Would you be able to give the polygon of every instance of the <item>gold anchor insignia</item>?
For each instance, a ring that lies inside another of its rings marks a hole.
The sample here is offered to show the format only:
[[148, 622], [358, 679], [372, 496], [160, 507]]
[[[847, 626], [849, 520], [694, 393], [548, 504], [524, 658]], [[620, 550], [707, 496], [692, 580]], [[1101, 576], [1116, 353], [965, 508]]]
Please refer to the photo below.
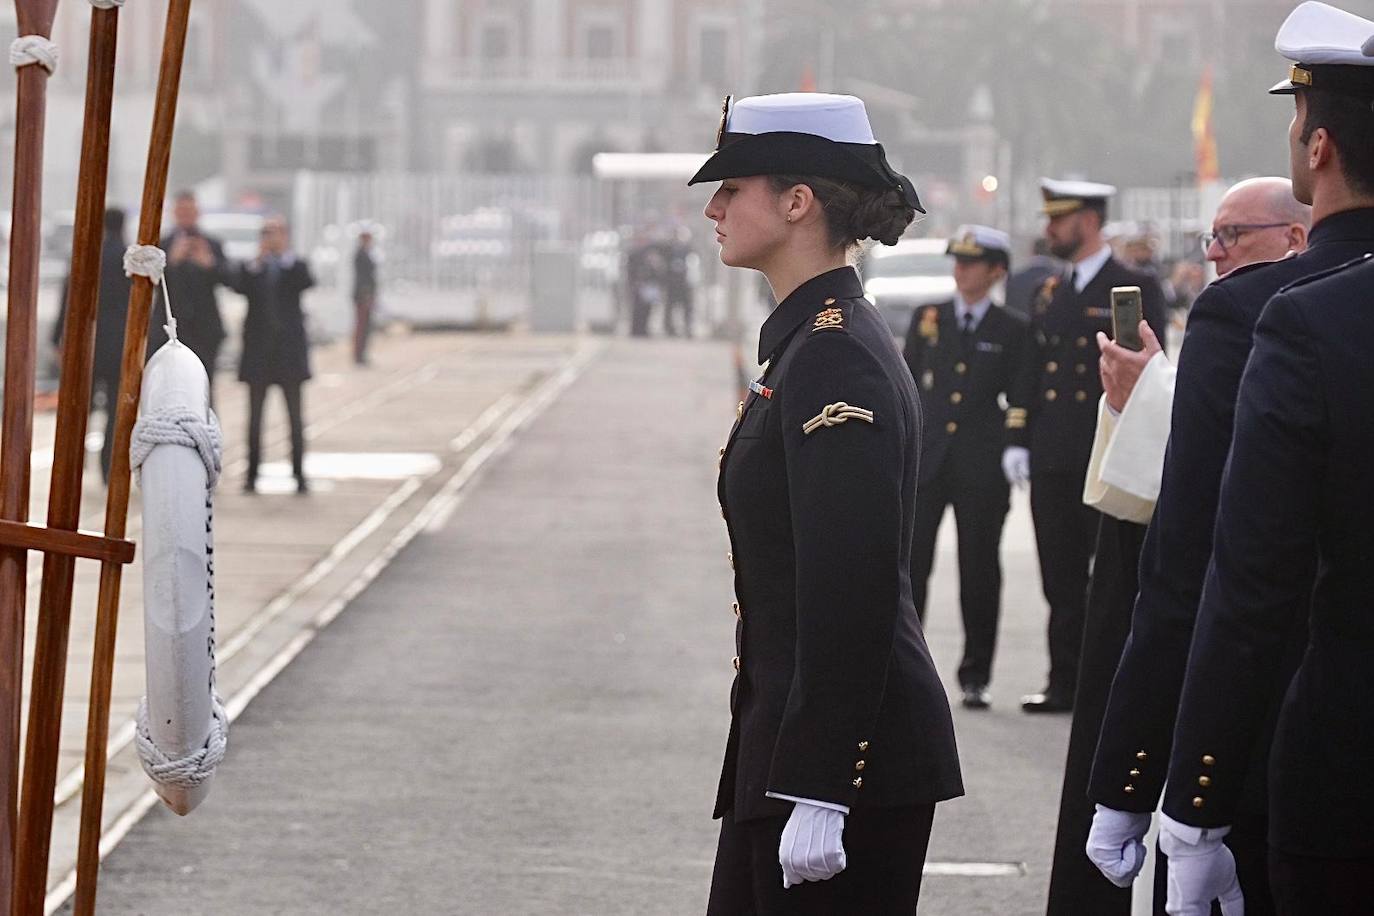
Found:
[[720, 149], [722, 144], [724, 135], [727, 131], [729, 110], [732, 99], [732, 95], [727, 95], [724, 100], [716, 138], [716, 150]]
[[827, 308], [819, 313], [816, 317], [813, 327], [813, 331], [827, 329], [842, 329], [844, 316], [842, 310], [838, 308]]

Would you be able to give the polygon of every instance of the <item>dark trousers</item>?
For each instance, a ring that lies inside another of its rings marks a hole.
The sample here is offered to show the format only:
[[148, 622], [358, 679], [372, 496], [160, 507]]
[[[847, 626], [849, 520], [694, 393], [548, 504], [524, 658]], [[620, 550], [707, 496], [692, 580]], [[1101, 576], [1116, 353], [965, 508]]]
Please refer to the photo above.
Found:
[[362, 365], [367, 363], [367, 352], [373, 327], [373, 312], [375, 300], [374, 296], [368, 295], [355, 298], [355, 323], [353, 345], [354, 364]]
[[[1270, 878], [1275, 904], [1275, 912], [1283, 916], [1367, 916], [1374, 907], [1374, 859], [1333, 859], [1299, 856], [1272, 850], [1270, 854]], [[1248, 895], [1245, 903], [1247, 916], [1251, 913]]]
[[293, 475], [299, 480], [303, 479], [304, 431], [301, 382], [271, 383], [251, 382], [249, 386], [248, 468], [247, 479], [251, 483], [257, 479], [261, 456], [261, 433], [264, 407], [268, 389], [275, 383], [282, 389], [289, 418]]
[[1004, 482], [978, 485], [959, 481], [946, 470], [917, 488], [911, 562], [911, 586], [917, 612], [924, 623], [929, 579], [933, 564], [938, 532], [947, 505], [953, 504], [957, 534], [961, 609], [965, 636], [963, 654], [958, 670], [958, 682], [964, 687], [989, 685], [999, 620], [1002, 577], [999, 552], [1004, 521], [1009, 508], [1009, 488]]
[[1032, 474], [1030, 498], [1044, 595], [1050, 607], [1048, 634], [1050, 665], [1047, 692], [1071, 697], [1077, 680], [1078, 659], [1082, 643], [1087, 588], [1100, 513], [1083, 505], [1083, 474]]
[[202, 344], [191, 348], [201, 360], [206, 371], [209, 384], [209, 403], [212, 410], [215, 405], [214, 387], [215, 379], [215, 370], [221, 345], [217, 342], [212, 344]]
[[1131, 890], [1116, 887], [1104, 877], [1086, 856], [1085, 847], [1095, 808], [1087, 796], [1089, 779], [1110, 690], [1129, 631], [1138, 585], [1139, 555], [1147, 528], [1095, 513], [1099, 519], [1094, 568], [1088, 595], [1076, 686], [1076, 696], [1063, 781], [1049, 891], [1048, 916], [1086, 913], [1128, 916], [1130, 909]]
[[120, 376], [117, 370], [114, 374], [98, 372], [93, 375], [91, 394], [91, 409], [93, 413], [99, 403], [104, 415], [104, 428], [102, 446], [100, 452], [100, 465], [103, 481], [108, 484], [112, 461], [116, 417], [120, 384]]
[[723, 820], [706, 916], [908, 916], [916, 914], [922, 875], [934, 815], [934, 805], [855, 810], [846, 819], [843, 837], [847, 869], [828, 881], [807, 883], [784, 890], [778, 853], [786, 817], [759, 819], [736, 824], [728, 811]]

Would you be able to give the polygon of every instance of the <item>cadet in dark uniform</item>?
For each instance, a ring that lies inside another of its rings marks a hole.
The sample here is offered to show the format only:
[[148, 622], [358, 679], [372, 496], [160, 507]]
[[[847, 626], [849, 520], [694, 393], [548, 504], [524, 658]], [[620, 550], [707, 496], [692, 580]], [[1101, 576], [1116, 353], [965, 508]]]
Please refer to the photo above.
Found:
[[922, 620], [939, 527], [947, 506], [953, 504], [957, 528], [961, 608], [965, 634], [964, 653], [957, 672], [965, 708], [986, 708], [990, 703], [988, 688], [997, 634], [1001, 592], [1000, 540], [1009, 504], [1009, 486], [999, 466], [1006, 440], [1005, 415], [1001, 399], [1019, 374], [1027, 345], [1026, 320], [993, 302], [990, 291], [1008, 274], [1011, 242], [1005, 232], [981, 226], [965, 226], [957, 232], [947, 251], [954, 256], [958, 299], [917, 310], [907, 335], [904, 356], [921, 393], [925, 417], [911, 569], [913, 600]]
[[1048, 631], [1050, 670], [1045, 691], [1022, 698], [1026, 712], [1067, 712], [1072, 710], [1083, 632], [1088, 579], [1098, 533], [1099, 513], [1083, 504], [1084, 483], [1097, 421], [1097, 405], [1103, 389], [1096, 368], [1096, 332], [1111, 330], [1110, 291], [1115, 286], [1136, 286], [1142, 289], [1143, 315], [1158, 337], [1164, 340], [1165, 311], [1162, 293], [1154, 276], [1128, 267], [1114, 257], [1100, 234], [1113, 187], [1088, 182], [1041, 180], [1051, 253], [1072, 263], [1069, 271], [1046, 279], [1032, 306], [1030, 354], [1010, 397], [1006, 420], [1010, 443], [1003, 457], [1003, 469], [1011, 485], [1030, 483], [1032, 512], [1044, 594], [1050, 608]]
[[[1256, 327], [1255, 344], [1238, 393], [1234, 439], [1222, 481], [1213, 555], [1202, 597], [1166, 780], [1160, 842], [1168, 860], [1170, 911], [1242, 898], [1232, 854], [1222, 842], [1243, 803], [1255, 742], [1265, 733], [1293, 626], [1306, 617], [1310, 633], [1303, 658], [1280, 703], [1269, 768], [1270, 884], [1278, 914], [1368, 914], [1374, 885], [1374, 785], [1368, 777], [1374, 756], [1374, 606], [1369, 587], [1369, 561], [1374, 555], [1374, 478], [1368, 471], [1374, 448], [1374, 416], [1368, 408], [1374, 385], [1374, 262], [1361, 263], [1304, 279], [1269, 301]], [[1314, 551], [1318, 558], [1315, 588], [1309, 576]]]
[[[1098, 806], [1089, 850], [1106, 874], [1125, 886], [1139, 869], [1144, 856], [1143, 837], [1163, 786], [1189, 650], [1212, 547], [1218, 488], [1236, 420], [1236, 392], [1251, 349], [1252, 333], [1265, 301], [1283, 286], [1374, 249], [1374, 126], [1367, 109], [1374, 96], [1374, 80], [1359, 81], [1357, 70], [1305, 64], [1276, 91], [1299, 94], [1292, 136], [1295, 147], [1293, 192], [1312, 206], [1315, 219], [1306, 252], [1280, 261], [1240, 268], [1206, 288], [1195, 304], [1182, 350], [1161, 492], [1142, 556], [1141, 586], [1130, 633], [1112, 689], [1090, 782], [1090, 796]], [[1306, 616], [1298, 613], [1285, 634], [1268, 695], [1245, 712], [1263, 718], [1233, 810], [1232, 828], [1224, 841], [1232, 852], [1248, 915], [1277, 912], [1268, 881], [1270, 819], [1266, 782], [1275, 705], [1286, 689], [1307, 645]], [[1291, 574], [1309, 590], [1316, 564], [1315, 546], [1286, 558]], [[1312, 52], [1286, 39], [1314, 10], [1310, 7], [1285, 23], [1277, 44], [1296, 60], [1307, 61]], [[1163, 862], [1156, 868], [1155, 912], [1164, 912]], [[1313, 168], [1306, 147], [1320, 136], [1324, 162]], [[1352, 29], [1354, 48], [1361, 34], [1374, 35], [1374, 21]], [[1317, 84], [1301, 81], [1314, 73]]]
[[921, 439], [921, 412], [915, 386], [882, 316], [866, 300], [850, 259], [862, 237], [894, 245], [920, 205], [910, 181], [891, 170], [872, 134], [862, 102], [854, 97], [806, 93], [744, 99], [726, 109], [716, 152], [692, 181], [722, 181], [705, 211], [715, 223], [724, 264], [763, 271], [780, 302], [760, 331], [759, 359], [768, 366], [740, 407], [721, 456], [719, 498], [730, 537], [737, 601], [732, 717], [715, 812], [723, 820], [708, 913], [718, 916], [748, 914], [874, 914], [915, 912], [935, 803], [963, 793], [948, 703], [924, 640], [911, 592], [909, 566]]

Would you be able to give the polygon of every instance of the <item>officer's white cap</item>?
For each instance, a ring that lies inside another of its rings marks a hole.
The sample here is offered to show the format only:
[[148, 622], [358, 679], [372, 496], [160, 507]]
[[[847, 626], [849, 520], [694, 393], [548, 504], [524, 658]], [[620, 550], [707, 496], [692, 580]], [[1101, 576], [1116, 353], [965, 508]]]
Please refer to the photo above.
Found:
[[1117, 193], [1117, 188], [1111, 185], [1081, 180], [1061, 180], [1042, 177], [1040, 183], [1042, 195], [1045, 202], [1041, 212], [1052, 217], [1075, 212], [1090, 204], [1102, 204]]
[[819, 93], [783, 93], [743, 98], [730, 105], [727, 113], [725, 129], [728, 133], [757, 134], [777, 132], [808, 133], [836, 142], [872, 145], [876, 142], [863, 101], [854, 96]]
[[957, 257], [986, 258], [990, 255], [1000, 254], [1009, 258], [1011, 250], [1011, 240], [1007, 233], [997, 229], [977, 224], [967, 224], [959, 227], [949, 242], [947, 253]]
[[1280, 28], [1275, 40], [1275, 49], [1293, 63], [1289, 78], [1270, 89], [1273, 94], [1289, 94], [1303, 88], [1325, 89], [1365, 96], [1374, 96], [1374, 21], [1315, 0], [1308, 0], [1294, 9]]

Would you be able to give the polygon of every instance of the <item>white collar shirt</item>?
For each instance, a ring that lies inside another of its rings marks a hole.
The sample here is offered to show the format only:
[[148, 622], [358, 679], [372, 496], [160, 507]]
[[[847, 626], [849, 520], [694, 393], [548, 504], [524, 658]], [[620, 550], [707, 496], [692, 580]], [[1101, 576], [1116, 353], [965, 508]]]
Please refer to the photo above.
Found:
[[1075, 263], [1074, 268], [1073, 279], [1075, 290], [1080, 293], [1088, 286], [1112, 256], [1112, 250], [1109, 245], [1104, 244], [1097, 252]]

